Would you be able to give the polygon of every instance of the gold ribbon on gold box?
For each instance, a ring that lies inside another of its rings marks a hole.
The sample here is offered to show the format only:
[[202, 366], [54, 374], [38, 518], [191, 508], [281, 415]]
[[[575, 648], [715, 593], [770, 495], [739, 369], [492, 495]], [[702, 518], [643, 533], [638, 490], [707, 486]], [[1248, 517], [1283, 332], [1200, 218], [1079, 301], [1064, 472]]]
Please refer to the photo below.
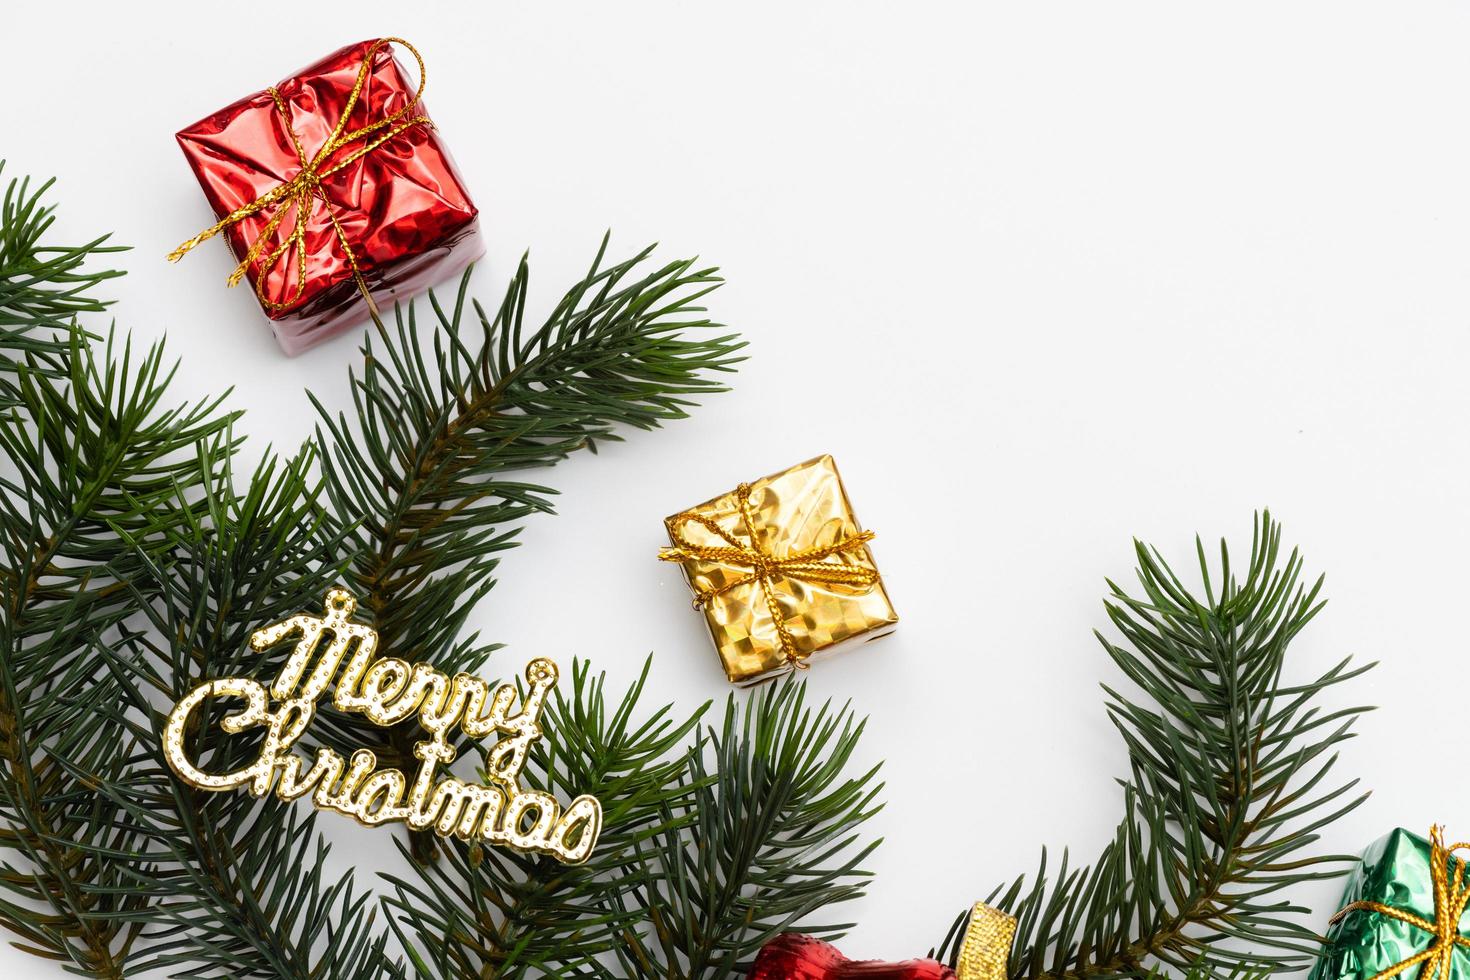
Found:
[[740, 487], [665, 520], [672, 546], [659, 553], [662, 560], [680, 563], [694, 593], [694, 606], [703, 611], [729, 680], [741, 683], [757, 681], [776, 671], [805, 667], [808, 658], [852, 641], [874, 639], [889, 632], [898, 619], [867, 545], [874, 535], [858, 525], [832, 456], [825, 455]]

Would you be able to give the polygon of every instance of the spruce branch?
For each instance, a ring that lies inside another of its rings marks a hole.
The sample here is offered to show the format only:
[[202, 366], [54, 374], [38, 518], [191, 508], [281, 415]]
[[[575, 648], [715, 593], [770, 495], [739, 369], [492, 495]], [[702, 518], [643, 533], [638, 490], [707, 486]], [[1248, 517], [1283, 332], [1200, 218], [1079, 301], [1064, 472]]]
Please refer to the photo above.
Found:
[[[0, 890], [11, 896], [0, 905], [0, 923], [18, 935], [21, 948], [68, 962], [81, 973], [118, 978], [136, 930], [124, 923], [135, 897], [114, 890], [119, 869], [104, 855], [128, 849], [134, 832], [95, 791], [95, 780], [119, 775], [127, 741], [105, 709], [114, 691], [97, 677], [98, 652], [137, 605], [130, 585], [136, 552], [161, 547], [181, 512], [158, 505], [176, 483], [190, 484], [218, 463], [218, 456], [194, 452], [230, 422], [213, 401], [171, 409], [161, 405], [170, 375], [157, 345], [135, 363], [129, 344], [118, 350], [111, 335], [99, 357], [75, 325], [56, 350], [25, 349], [16, 363], [13, 406], [0, 412], [0, 442], [15, 471], [0, 480], [0, 853]], [[78, 780], [77, 768], [94, 775]], [[135, 544], [125, 546], [119, 529]]]
[[[430, 295], [435, 319], [429, 338], [421, 334], [414, 310], [399, 311], [394, 329], [378, 324], [378, 348], [368, 338], [361, 375], [352, 377], [355, 419], [325, 411], [317, 434], [332, 519], [348, 544], [351, 582], [385, 649], [411, 662], [426, 661], [449, 673], [476, 667], [492, 649], [462, 635], [469, 614], [492, 587], [500, 554], [514, 545], [520, 520], [550, 510], [554, 489], [519, 478], [519, 471], [552, 465], [576, 450], [621, 438], [620, 428], [650, 429], [685, 416], [692, 399], [724, 390], [710, 375], [733, 369], [741, 343], [732, 336], [690, 333], [714, 328], [699, 301], [720, 282], [714, 271], [685, 260], [645, 270], [650, 248], [623, 262], [605, 266], [606, 237], [587, 275], [566, 293], [539, 327], [526, 326], [530, 268], [524, 257], [493, 317], [476, 302], [466, 306], [468, 272], [450, 311]], [[337, 747], [372, 745], [386, 765], [413, 768], [411, 724], [392, 730], [387, 739], [356, 717], [324, 710], [317, 725], [323, 738]], [[414, 853], [422, 860], [433, 855], [431, 838], [417, 834]]]
[[[1240, 577], [1223, 540], [1215, 573], [1201, 543], [1196, 542], [1203, 594], [1190, 591], [1154, 548], [1135, 542], [1141, 595], [1133, 596], [1111, 581], [1106, 610], [1120, 639], [1097, 635], [1110, 656], [1141, 696], [1133, 698], [1108, 685], [1109, 714], [1128, 746], [1132, 777], [1125, 782], [1125, 815], [1113, 840], [1092, 867], [1074, 868], [1064, 854], [1055, 882], [1048, 878], [1046, 852], [1030, 886], [1021, 878], [989, 899], [1020, 918], [1010, 966], [1011, 977], [1046, 980], [1148, 976], [1150, 965], [1222, 976], [1238, 971], [1267, 973], [1300, 968], [1319, 952], [1318, 936], [1301, 921], [1309, 911], [1286, 900], [1280, 892], [1297, 883], [1337, 876], [1354, 858], [1316, 853], [1319, 831], [1367, 797], [1355, 794], [1356, 781], [1332, 782], [1336, 751], [1365, 707], [1323, 709], [1320, 696], [1372, 668], [1344, 660], [1305, 684], [1284, 679], [1288, 646], [1322, 608], [1321, 581], [1302, 583], [1302, 561], [1296, 550], [1282, 558], [1280, 526], [1267, 513], [1257, 516], [1248, 564]], [[958, 933], [953, 929], [945, 947], [953, 957]]]
[[[121, 651], [108, 658], [123, 698], [111, 711], [136, 745], [124, 777], [99, 783], [137, 835], [132, 852], [112, 855], [137, 903], [128, 919], [141, 930], [130, 964], [135, 970], [168, 969], [193, 977], [313, 978], [326, 977], [401, 977], [402, 969], [385, 954], [386, 932], [373, 930], [377, 905], [349, 874], [332, 882], [324, 872], [329, 849], [315, 830], [315, 816], [272, 799], [258, 800], [245, 793], [209, 793], [176, 779], [161, 751], [161, 733], [168, 708], [197, 683], [221, 676], [260, 676], [280, 666], [249, 651], [247, 637], [260, 623], [278, 620], [315, 603], [337, 579], [341, 541], [324, 531], [309, 447], [290, 460], [266, 458], [250, 476], [242, 492], [236, 490], [231, 458], [217, 475], [198, 486], [179, 489], [178, 507], [190, 517], [173, 531], [166, 553], [142, 556], [141, 620]], [[218, 722], [229, 709], [209, 705], [191, 737], [190, 754], [210, 771], [228, 771], [251, 763], [259, 748], [250, 738], [225, 736]]]
[[587, 863], [565, 867], [553, 858], [520, 854], [449, 839], [445, 859], [428, 865], [410, 864], [416, 878], [386, 875], [395, 892], [383, 902], [395, 916], [394, 925], [420, 975], [447, 980], [583, 974], [595, 968], [595, 958], [613, 950], [646, 913], [620, 901], [640, 880], [627, 869], [639, 847], [688, 823], [684, 815], [669, 815], [670, 804], [684, 799], [689, 740], [708, 704], [688, 717], [676, 718], [669, 704], [642, 718], [641, 704], [652, 661], [650, 657], [636, 683], [619, 696], [608, 697], [604, 675], [593, 676], [586, 662], [574, 662], [570, 698], [556, 693], [546, 712], [542, 740], [533, 745], [525, 775], [529, 784], [564, 799], [589, 792], [603, 807], [603, 833]]
[[[102, 311], [106, 304], [95, 297], [94, 287], [123, 273], [115, 270], [87, 268], [86, 263], [91, 257], [124, 250], [107, 244], [108, 236], [102, 236], [78, 247], [50, 245], [46, 237], [55, 219], [54, 207], [43, 202], [54, 181], [49, 179], [33, 189], [29, 177], [8, 181], [0, 207], [0, 409], [15, 402], [12, 376], [20, 367], [23, 354], [37, 356], [30, 369], [57, 369], [54, 361], [67, 347], [65, 331], [77, 314]], [[0, 159], [0, 176], [4, 170], [4, 161]]]
[[[516, 474], [681, 414], [737, 361], [738, 340], [684, 332], [710, 326], [697, 302], [718, 280], [687, 262], [645, 271], [646, 253], [604, 269], [604, 253], [539, 328], [524, 326], [529, 281], [524, 261], [494, 317], [459, 295], [422, 336], [411, 308], [368, 345], [351, 416], [320, 413], [317, 485], [311, 454], [263, 464], [237, 493], [232, 468], [240, 446], [218, 401], [165, 409], [169, 374], [156, 347], [137, 359], [111, 336], [99, 353], [72, 318], [102, 308], [90, 290], [111, 275], [82, 267], [106, 239], [69, 249], [44, 245], [51, 212], [25, 182], [11, 185], [0, 212], [0, 442], [11, 462], [0, 486], [0, 916], [20, 947], [97, 978], [160, 968], [182, 976], [401, 978], [376, 913], [382, 911], [422, 976], [718, 978], [742, 969], [766, 940], [791, 927], [833, 937], [847, 926], [826, 920], [826, 909], [864, 892], [862, 825], [877, 810], [876, 770], [845, 776], [862, 727], [849, 709], [808, 708], [801, 683], [769, 686], [744, 707], [732, 698], [718, 731], [664, 709], [641, 716], [642, 678], [609, 711], [602, 680], [577, 664], [570, 697], [555, 699], [527, 779], [559, 796], [595, 791], [608, 807], [602, 847], [580, 868], [449, 841], [444, 862], [411, 864], [382, 900], [326, 873], [327, 848], [303, 809], [238, 794], [203, 794], [176, 781], [157, 749], [161, 710], [200, 679], [272, 670], [245, 650], [253, 627], [316, 604], [325, 585], [348, 577], [391, 652], [451, 671], [476, 666], [491, 649], [462, 630], [523, 518], [551, 509], [552, 490]], [[1137, 694], [1105, 689], [1132, 763], [1118, 835], [1093, 866], [1037, 872], [990, 897], [1021, 918], [1010, 974], [1040, 980], [1141, 977], [1172, 969], [1191, 977], [1256, 977], [1302, 964], [1317, 939], [1279, 892], [1352, 859], [1315, 854], [1318, 830], [1362, 800], [1330, 777], [1336, 752], [1362, 708], [1321, 709], [1322, 693], [1364, 672], [1345, 661], [1305, 685], [1285, 680], [1285, 649], [1320, 608], [1320, 583], [1304, 586], [1297, 554], [1281, 559], [1279, 527], [1262, 515], [1240, 582], [1222, 543], [1218, 577], [1199, 548], [1203, 597], [1190, 592], [1155, 551], [1138, 544], [1140, 597], [1113, 585], [1107, 608], [1118, 639], [1100, 639]], [[210, 707], [190, 747], [207, 768], [231, 769], [258, 747], [222, 732]], [[324, 711], [320, 728], [339, 748], [371, 743], [376, 730]], [[387, 764], [405, 765], [414, 734], [405, 726], [376, 746]]]
[[690, 794], [668, 804], [669, 827], [636, 848], [637, 858], [623, 870], [635, 886], [617, 895], [612, 911], [637, 910], [643, 922], [626, 930], [614, 952], [618, 970], [603, 975], [651, 980], [715, 980], [746, 970], [763, 943], [793, 928], [825, 938], [839, 937], [851, 924], [809, 919], [864, 894], [869, 874], [860, 867], [881, 841], [861, 842], [861, 826], [880, 809], [876, 767], [854, 777], [845, 774], [864, 726], [847, 707], [835, 710], [829, 702], [814, 710], [807, 704], [805, 683], [790, 679], [764, 688], [744, 708], [731, 696], [721, 729], [707, 728], [693, 749], [685, 782]]

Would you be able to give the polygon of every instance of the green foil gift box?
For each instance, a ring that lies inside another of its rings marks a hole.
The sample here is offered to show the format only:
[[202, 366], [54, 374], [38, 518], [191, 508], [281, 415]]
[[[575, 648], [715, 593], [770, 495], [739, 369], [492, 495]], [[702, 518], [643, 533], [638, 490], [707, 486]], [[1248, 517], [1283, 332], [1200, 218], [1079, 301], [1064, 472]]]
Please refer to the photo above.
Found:
[[1409, 980], [1470, 980], [1470, 868], [1455, 854], [1470, 844], [1445, 845], [1441, 830], [1436, 826], [1428, 840], [1399, 828], [1370, 846], [1349, 881], [1342, 910], [1332, 918], [1327, 950], [1316, 964], [1308, 980], [1384, 980], [1401, 976]]

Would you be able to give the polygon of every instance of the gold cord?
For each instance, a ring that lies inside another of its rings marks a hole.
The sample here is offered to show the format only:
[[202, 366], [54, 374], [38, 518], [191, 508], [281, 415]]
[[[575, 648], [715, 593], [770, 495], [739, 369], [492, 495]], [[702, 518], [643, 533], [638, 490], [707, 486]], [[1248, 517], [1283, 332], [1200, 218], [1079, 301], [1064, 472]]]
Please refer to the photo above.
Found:
[[1457, 851], [1470, 850], [1470, 843], [1462, 842], [1447, 847], [1444, 842], [1443, 829], [1437, 825], [1431, 829], [1431, 867], [1435, 904], [1435, 920], [1431, 921], [1407, 911], [1372, 901], [1353, 902], [1334, 915], [1330, 922], [1336, 924], [1353, 911], [1371, 911], [1414, 926], [1433, 935], [1434, 939], [1428, 948], [1376, 974], [1371, 980], [1385, 980], [1405, 973], [1414, 967], [1423, 964], [1418, 980], [1450, 980], [1455, 947], [1470, 948], [1470, 940], [1459, 934], [1459, 923], [1470, 903], [1470, 878], [1466, 874], [1466, 861], [1455, 856]]
[[[405, 119], [419, 104], [426, 84], [426, 69], [421, 55], [411, 44], [401, 38], [391, 37], [375, 41], [366, 52], [351, 92], [330, 136], [313, 158], [309, 158], [294, 128], [285, 102], [275, 87], [268, 89], [295, 148], [302, 169], [298, 173], [179, 246], [167, 258], [176, 263], [194, 247], [244, 219], [276, 205], [275, 209], [226, 283], [233, 288], [262, 255], [294, 203], [295, 219], [293, 231], [264, 257], [256, 283], [256, 294], [263, 307], [277, 313], [299, 302], [305, 290], [307, 267], [305, 236], [314, 200], [321, 200], [361, 292], [372, 301], [349, 239], [321, 186], [322, 181], [415, 126], [432, 124], [425, 114]], [[367, 126], [349, 131], [346, 126], [371, 74], [377, 52], [388, 44], [400, 44], [413, 55], [419, 69], [419, 83], [413, 98], [403, 108]], [[285, 302], [271, 301], [264, 292], [269, 272], [294, 245], [296, 252], [296, 287]], [[327, 162], [340, 148], [388, 130], [328, 166]]]
[[[743, 483], [735, 491], [743, 528], [751, 544], [746, 546], [707, 517], [687, 511], [672, 519], [670, 529], [677, 546], [661, 550], [660, 560], [676, 562], [703, 561], [751, 568], [749, 573], [720, 587], [696, 592], [694, 608], [702, 608], [718, 595], [752, 584], [759, 584], [776, 628], [782, 654], [793, 667], [805, 669], [809, 654], [798, 649], [794, 638], [786, 627], [773, 582], [779, 576], [808, 582], [870, 586], [879, 582], [879, 574], [874, 568], [822, 560], [841, 553], [858, 550], [874, 537], [873, 531], [864, 531], [853, 537], [840, 539], [833, 544], [777, 557], [765, 551], [761, 545], [750, 503], [751, 485]], [[696, 546], [685, 537], [684, 530], [691, 523], [698, 524], [723, 541], [728, 546]]]

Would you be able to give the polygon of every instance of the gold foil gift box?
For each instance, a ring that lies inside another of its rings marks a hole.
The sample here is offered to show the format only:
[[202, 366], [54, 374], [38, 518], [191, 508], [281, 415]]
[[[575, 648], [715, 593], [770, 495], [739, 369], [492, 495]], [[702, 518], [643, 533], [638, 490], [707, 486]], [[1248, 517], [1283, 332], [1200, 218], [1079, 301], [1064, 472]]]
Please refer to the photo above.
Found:
[[827, 454], [745, 485], [665, 520], [671, 544], [659, 558], [680, 563], [695, 597], [694, 606], [703, 611], [728, 678], [737, 683], [752, 683], [779, 671], [804, 667], [812, 655], [830, 653], [848, 644], [875, 639], [890, 632], [898, 620], [867, 545], [873, 534], [862, 529], [853, 513], [833, 458]]

